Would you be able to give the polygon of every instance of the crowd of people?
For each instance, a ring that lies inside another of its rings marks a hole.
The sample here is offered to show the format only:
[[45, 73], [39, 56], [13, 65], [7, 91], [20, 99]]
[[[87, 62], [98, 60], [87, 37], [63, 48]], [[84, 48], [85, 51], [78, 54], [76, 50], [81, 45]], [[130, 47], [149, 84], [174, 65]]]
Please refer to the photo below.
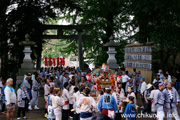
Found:
[[[113, 90], [108, 86], [99, 90], [97, 90], [96, 82], [99, 75], [103, 73], [103, 70], [101, 70], [95, 74], [89, 69], [84, 69], [81, 71], [72, 67], [54, 67], [50, 68], [42, 68], [38, 70], [32, 74], [28, 72], [24, 77], [24, 81], [17, 85], [17, 92], [13, 87], [13, 78], [6, 79], [1, 78], [0, 83], [0, 100], [1, 102], [0, 107], [2, 114], [6, 114], [7, 120], [13, 120], [15, 109], [16, 103], [18, 107], [17, 114], [17, 120], [27, 119], [26, 112], [30, 110], [39, 109], [38, 104], [38, 100], [43, 90], [44, 95], [45, 107], [45, 117], [49, 120], [66, 120], [70, 119], [77, 120], [95, 120], [100, 118], [109, 120], [113, 119], [116, 120], [120, 120], [124, 118], [127, 120], [135, 120], [137, 116], [138, 109], [141, 109], [141, 114], [155, 114], [154, 119], [163, 120], [165, 117], [165, 112], [167, 116], [167, 120], [171, 120], [173, 116], [176, 120], [180, 120], [177, 109], [180, 100], [179, 95], [177, 91], [180, 86], [180, 74], [178, 70], [176, 72], [176, 79], [175, 89], [173, 86], [171, 76], [167, 70], [164, 75], [162, 70], [159, 70], [155, 78], [152, 83], [147, 84], [145, 79], [138, 70], [138, 73], [134, 67], [132, 74], [130, 74], [123, 68], [115, 71], [113, 75], [113, 79], [115, 80], [115, 89]], [[140, 95], [141, 101], [137, 101], [137, 97], [139, 97]], [[90, 73], [91, 79], [88, 78]]]

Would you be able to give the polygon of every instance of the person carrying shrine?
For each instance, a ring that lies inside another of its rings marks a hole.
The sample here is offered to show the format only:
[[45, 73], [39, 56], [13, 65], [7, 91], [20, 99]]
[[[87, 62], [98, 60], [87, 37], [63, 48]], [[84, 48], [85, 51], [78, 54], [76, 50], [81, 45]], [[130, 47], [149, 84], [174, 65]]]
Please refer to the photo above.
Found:
[[105, 88], [105, 94], [101, 96], [98, 104], [98, 108], [101, 113], [106, 115], [112, 119], [116, 118], [115, 117], [115, 112], [118, 112], [118, 109], [117, 104], [115, 99], [111, 94], [111, 88]]

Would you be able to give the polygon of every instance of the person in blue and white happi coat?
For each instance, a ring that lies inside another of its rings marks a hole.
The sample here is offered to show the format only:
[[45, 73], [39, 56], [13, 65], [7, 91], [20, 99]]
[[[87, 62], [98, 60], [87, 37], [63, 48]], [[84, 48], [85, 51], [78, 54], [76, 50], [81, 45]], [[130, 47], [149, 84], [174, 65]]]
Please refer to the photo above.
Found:
[[164, 92], [163, 94], [164, 84], [162, 83], [159, 84], [159, 89], [155, 94], [153, 99], [155, 106], [156, 104], [157, 114], [157, 119], [159, 120], [163, 120], [164, 118], [164, 102], [165, 104], [164, 100], [165, 102]]
[[130, 78], [130, 79], [126, 84], [125, 91], [127, 95], [128, 93], [128, 88], [129, 86], [133, 86], [133, 91], [136, 95], [136, 86], [134, 80], [135, 79]]
[[101, 113], [107, 115], [108, 116], [112, 119], [114, 119], [115, 115], [115, 112], [118, 112], [118, 109], [115, 98], [110, 94], [111, 92], [111, 88], [105, 88], [105, 92], [104, 95], [101, 96], [98, 104], [98, 108]]
[[160, 79], [160, 73], [158, 73], [157, 72], [156, 77], [153, 81], [153, 85], [155, 83], [159, 83], [157, 84], [162, 83], [164, 82], [162, 81], [164, 80]]
[[25, 89], [26, 89], [28, 93], [30, 98], [32, 98], [31, 87], [32, 89], [32, 87], [30, 83], [32, 83], [31, 76], [31, 74], [30, 73], [26, 74], [26, 76], [24, 77], [24, 81]]
[[17, 91], [17, 97], [18, 103], [18, 107], [17, 118], [18, 116], [17, 120], [21, 120], [20, 115], [22, 110], [23, 118], [23, 119], [27, 119], [26, 115], [25, 117], [25, 110], [26, 112], [25, 107], [27, 105], [29, 97], [28, 93], [25, 88], [24, 82], [21, 82], [19, 85], [19, 89]]
[[35, 80], [33, 80], [32, 91], [32, 100], [30, 101], [28, 109], [31, 110], [32, 110], [32, 106], [34, 105], [34, 109], [40, 109], [37, 107], [38, 103], [39, 95], [39, 91], [43, 86], [43, 84], [41, 83], [39, 74], [35, 74]]
[[172, 88], [172, 84], [169, 82], [167, 82], [166, 89], [163, 90], [163, 91], [165, 98], [165, 105], [167, 116], [167, 120], [172, 120], [172, 114], [176, 120], [180, 120], [180, 118], [177, 111], [177, 107], [179, 104], [180, 98], [179, 100], [179, 95], [177, 91], [173, 86]]

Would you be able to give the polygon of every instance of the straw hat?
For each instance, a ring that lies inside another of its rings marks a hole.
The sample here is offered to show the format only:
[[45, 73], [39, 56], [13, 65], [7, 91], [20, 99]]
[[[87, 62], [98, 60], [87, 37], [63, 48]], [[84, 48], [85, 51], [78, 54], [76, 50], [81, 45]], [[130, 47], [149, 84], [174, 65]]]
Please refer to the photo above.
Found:
[[151, 88], [152, 86], [153, 85], [149, 83], [147, 86], [147, 89]]

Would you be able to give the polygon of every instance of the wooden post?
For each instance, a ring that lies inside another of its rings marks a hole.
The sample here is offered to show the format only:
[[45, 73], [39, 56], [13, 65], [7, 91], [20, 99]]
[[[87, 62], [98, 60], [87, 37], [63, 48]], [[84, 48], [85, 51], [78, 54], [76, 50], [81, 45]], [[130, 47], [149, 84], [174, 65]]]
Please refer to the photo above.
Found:
[[82, 30], [78, 30], [78, 52], [79, 66], [80, 70], [82, 70], [84, 62], [83, 57], [82, 44]]

